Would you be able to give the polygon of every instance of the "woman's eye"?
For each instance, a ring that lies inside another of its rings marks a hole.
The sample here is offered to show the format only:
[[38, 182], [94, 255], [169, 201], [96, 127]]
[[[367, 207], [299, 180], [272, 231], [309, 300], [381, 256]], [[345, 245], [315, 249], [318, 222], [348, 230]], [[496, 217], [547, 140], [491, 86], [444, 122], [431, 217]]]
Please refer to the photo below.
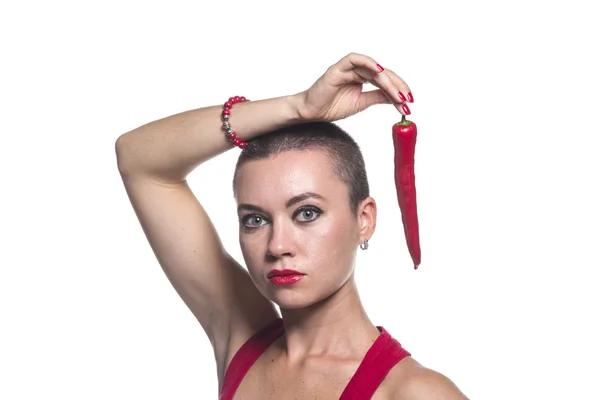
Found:
[[263, 218], [257, 215], [253, 215], [247, 217], [243, 219], [243, 223], [246, 227], [253, 228], [259, 227], [264, 224], [260, 223], [265, 221], [264, 220]]
[[320, 210], [310, 207], [312, 208], [304, 208], [300, 210], [297, 214], [297, 215], [301, 220], [303, 222], [308, 222], [312, 221], [316, 219], [320, 216], [321, 212]]
[[[298, 218], [300, 222], [311, 222], [317, 219], [323, 212], [317, 208], [313, 207], [305, 207], [300, 209], [294, 214], [294, 218]], [[251, 229], [258, 228], [269, 222], [266, 219], [259, 215], [249, 215], [241, 218], [241, 223], [247, 228]]]

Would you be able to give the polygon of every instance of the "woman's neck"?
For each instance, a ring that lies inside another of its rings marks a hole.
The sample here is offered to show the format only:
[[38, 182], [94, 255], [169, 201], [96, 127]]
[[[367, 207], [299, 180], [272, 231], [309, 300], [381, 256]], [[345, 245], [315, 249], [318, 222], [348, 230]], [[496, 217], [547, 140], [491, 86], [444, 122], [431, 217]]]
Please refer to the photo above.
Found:
[[353, 274], [339, 291], [331, 296], [309, 307], [298, 309], [281, 309], [285, 329], [285, 333], [282, 338], [283, 352], [287, 365], [298, 365], [313, 357], [330, 357], [351, 358], [355, 356], [361, 357], [378, 337], [380, 333], [369, 319], [360, 300]]

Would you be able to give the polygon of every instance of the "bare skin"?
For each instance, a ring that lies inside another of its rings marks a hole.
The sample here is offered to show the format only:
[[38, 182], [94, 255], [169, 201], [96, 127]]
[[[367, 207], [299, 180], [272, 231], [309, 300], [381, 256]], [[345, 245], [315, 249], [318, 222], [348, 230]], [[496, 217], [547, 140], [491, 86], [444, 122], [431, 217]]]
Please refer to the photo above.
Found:
[[[261, 212], [240, 207], [240, 243], [247, 271], [225, 251], [210, 219], [187, 184], [186, 178], [198, 165], [232, 148], [220, 130], [220, 105], [189, 111], [158, 120], [121, 135], [116, 144], [118, 166], [129, 198], [158, 261], [172, 284], [203, 327], [214, 349], [220, 388], [227, 367], [240, 346], [258, 330], [279, 316], [273, 302], [279, 306], [286, 331], [254, 364], [236, 392], [235, 399], [338, 398], [379, 332], [364, 311], [353, 279], [357, 246], [372, 235], [376, 227], [377, 209], [374, 199], [369, 197], [360, 204], [357, 216], [352, 215], [348, 202], [348, 188], [333, 175], [327, 155], [320, 151], [287, 152], [264, 160], [251, 161], [241, 168], [237, 186], [237, 203], [261, 207]], [[370, 57], [352, 53], [333, 65], [306, 91], [290, 96], [238, 104], [232, 109], [231, 119], [239, 138], [246, 141], [284, 125], [313, 120], [335, 121], [362, 111], [375, 104], [391, 104], [403, 114], [401, 92], [406, 96], [410, 89], [392, 70], [381, 71]], [[409, 356], [394, 366], [372, 399], [466, 399], [453, 383], [442, 375], [423, 367]], [[266, 277], [272, 268], [293, 268], [307, 275], [293, 287], [276, 287]], [[318, 193], [323, 198], [306, 198], [289, 206], [285, 204], [293, 197], [308, 192]], [[364, 82], [369, 82], [380, 88], [370, 92], [362, 92]]]

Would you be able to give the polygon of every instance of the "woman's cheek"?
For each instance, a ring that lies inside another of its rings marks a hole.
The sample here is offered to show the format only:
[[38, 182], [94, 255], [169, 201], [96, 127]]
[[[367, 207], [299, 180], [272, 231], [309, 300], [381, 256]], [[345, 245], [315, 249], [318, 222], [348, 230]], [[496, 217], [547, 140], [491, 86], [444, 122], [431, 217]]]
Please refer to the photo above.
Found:
[[342, 232], [332, 224], [333, 225], [324, 226], [319, 232], [313, 232], [305, 238], [305, 243], [310, 243], [306, 248], [309, 260], [318, 268], [321, 267], [326, 267], [332, 265], [336, 265], [341, 261], [340, 255], [344, 253], [345, 244], [341, 242], [344, 240]]

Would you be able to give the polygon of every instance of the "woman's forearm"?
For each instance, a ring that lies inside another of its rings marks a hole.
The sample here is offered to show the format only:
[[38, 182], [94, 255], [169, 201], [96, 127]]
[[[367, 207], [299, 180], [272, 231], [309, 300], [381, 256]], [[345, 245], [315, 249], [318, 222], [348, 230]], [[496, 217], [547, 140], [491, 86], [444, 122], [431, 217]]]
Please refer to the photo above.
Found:
[[[222, 129], [221, 112], [224, 106], [218, 105], [187, 111], [148, 123], [120, 136], [115, 144], [119, 170], [123, 174], [137, 174], [156, 177], [164, 181], [175, 182], [183, 180], [200, 164], [234, 147]], [[230, 117], [231, 127], [240, 139], [247, 142], [257, 136], [300, 121], [298, 110], [301, 99], [301, 94], [270, 99], [238, 103], [233, 106]]]

